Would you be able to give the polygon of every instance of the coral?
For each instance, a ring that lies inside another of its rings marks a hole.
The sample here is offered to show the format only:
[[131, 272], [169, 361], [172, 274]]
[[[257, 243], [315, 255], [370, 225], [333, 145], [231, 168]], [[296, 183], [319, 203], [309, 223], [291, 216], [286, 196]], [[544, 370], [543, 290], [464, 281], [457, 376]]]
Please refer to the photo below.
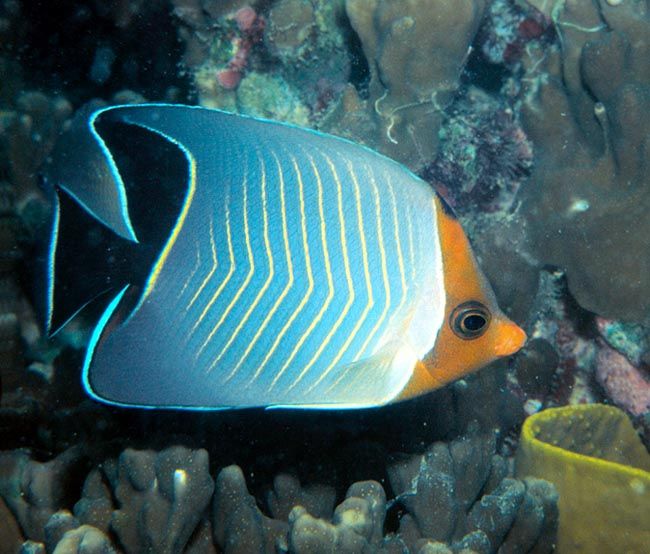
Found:
[[208, 472], [208, 456], [205, 450], [191, 451], [182, 447], [171, 447], [161, 452], [126, 450], [119, 457], [117, 469], [117, 481], [114, 487], [114, 493], [119, 507], [112, 513], [111, 526], [127, 552], [154, 551], [162, 554], [182, 551], [196, 528], [211, 498], [214, 484]]
[[116, 552], [117, 548], [111, 537], [116, 537], [118, 546], [127, 553], [144, 552], [181, 552], [189, 543], [193, 545], [203, 537], [204, 514], [212, 496], [214, 484], [208, 473], [208, 456], [205, 450], [191, 450], [178, 446], [158, 452], [126, 449], [116, 461], [109, 460], [89, 473], [83, 489], [83, 497], [74, 505], [74, 517], [69, 511], [61, 510], [68, 499], [70, 481], [79, 471], [79, 448], [68, 451], [51, 462], [40, 464], [29, 459], [28, 454], [22, 451], [4, 453], [0, 459], [0, 496], [4, 498], [28, 538], [44, 543], [48, 552]]
[[650, 507], [650, 456], [636, 434], [628, 418], [622, 411], [610, 406], [594, 404], [545, 410], [528, 418], [522, 428], [521, 441], [516, 459], [516, 475], [523, 477], [531, 475], [554, 483], [559, 493], [559, 525], [557, 550], [562, 553], [583, 552], [644, 552], [650, 542], [650, 522], [646, 516]]
[[[545, 38], [549, 33], [548, 21], [539, 11], [528, 9], [510, 0], [493, 0], [488, 7], [486, 17], [479, 32], [478, 42], [481, 46], [481, 53], [490, 64], [502, 64], [511, 69], [519, 62], [523, 53], [530, 43]], [[498, 65], [491, 68], [496, 72]]]
[[[391, 486], [397, 497], [388, 503], [383, 488], [375, 481], [358, 482], [349, 487], [344, 500], [332, 513], [324, 513], [322, 501], [316, 503], [316, 516], [299, 503], [287, 514], [288, 524], [265, 516], [248, 493], [242, 472], [236, 465], [223, 469], [217, 479], [213, 520], [216, 543], [226, 552], [272, 552], [274, 546], [297, 554], [338, 550], [345, 552], [418, 552], [420, 548], [448, 545], [456, 551], [469, 546], [480, 552], [494, 552], [499, 546], [506, 551], [527, 551], [535, 547], [540, 552], [550, 552], [557, 519], [555, 491], [550, 484], [535, 480], [520, 481], [506, 477], [508, 472], [506, 461], [495, 454], [495, 438], [475, 436], [450, 443], [436, 443], [423, 455], [398, 459], [388, 468]], [[383, 535], [385, 514], [396, 509], [401, 511], [398, 533]], [[289, 488], [297, 500], [300, 487], [298, 481], [285, 478], [276, 487]], [[307, 495], [307, 503], [313, 502], [313, 496]]]
[[350, 61], [345, 42], [346, 38], [342, 28], [338, 23], [343, 17], [343, 1], [309, 0], [280, 0], [271, 7], [268, 16], [268, 24], [264, 39], [270, 54], [279, 61], [283, 77], [300, 93], [303, 100], [315, 113], [324, 110], [332, 100], [340, 94], [348, 80], [350, 72]]
[[600, 317], [596, 317], [596, 323], [599, 333], [608, 345], [625, 355], [630, 361], [634, 365], [638, 366], [642, 364], [644, 359], [644, 355], [650, 350], [650, 331], [642, 326], [614, 320], [610, 320]]
[[616, 405], [624, 409], [634, 416], [640, 416], [650, 411], [650, 378], [637, 368], [624, 356], [615, 350], [603, 345], [598, 353], [596, 364], [596, 378]]
[[78, 521], [84, 524], [90, 525], [107, 533], [110, 527], [113, 508], [113, 500], [109, 483], [115, 482], [117, 475], [117, 464], [113, 461], [107, 461], [91, 471], [84, 481], [81, 499], [74, 506], [74, 514]]
[[229, 90], [237, 88], [248, 62], [248, 57], [254, 44], [260, 40], [260, 37], [265, 25], [265, 21], [251, 7], [247, 6], [241, 8], [235, 12], [233, 17], [240, 35], [237, 39], [233, 39], [233, 52], [224, 69], [218, 71], [216, 77], [219, 84], [225, 89]]
[[236, 466], [230, 466], [222, 469], [217, 478], [214, 498], [212, 528], [215, 543], [227, 554], [232, 554], [251, 552], [273, 552], [276, 541], [281, 541], [283, 536], [286, 532], [286, 525], [263, 515], [257, 506], [254, 498], [248, 492], [243, 474], [240, 468]]
[[25, 541], [19, 550], [20, 554], [46, 554], [45, 548], [43, 544], [38, 542], [29, 540], [30, 541]]
[[451, 206], [461, 214], [471, 212], [508, 212], [512, 206], [519, 187], [531, 170], [533, 157], [532, 147], [520, 126], [512, 109], [502, 104], [479, 89], [471, 88], [462, 99], [454, 103], [439, 132], [440, 143], [437, 158], [423, 170], [423, 176], [428, 182], [433, 182]]
[[79, 521], [67, 510], [61, 510], [51, 515], [44, 528], [45, 542], [45, 546], [48, 551], [53, 551], [64, 535], [69, 531], [79, 527]]
[[54, 512], [64, 507], [68, 492], [69, 481], [85, 462], [81, 447], [74, 447], [48, 462], [40, 463], [31, 459], [29, 451], [19, 450], [0, 453], [0, 495], [18, 522], [25, 537], [43, 542], [45, 525]]
[[251, 72], [243, 78], [237, 91], [236, 107], [239, 112], [249, 115], [271, 119], [276, 119], [304, 126], [309, 124], [309, 112], [302, 102], [294, 88], [290, 87], [279, 77], [263, 73]]
[[18, 550], [24, 539], [17, 522], [5, 503], [0, 497], [0, 539], [0, 554], [13, 554]]
[[596, 326], [603, 340], [597, 340], [599, 350], [596, 361], [596, 378], [609, 398], [618, 406], [637, 418], [636, 422], [640, 423], [643, 430], [642, 434], [647, 441], [650, 436], [648, 426], [643, 424], [650, 415], [650, 376], [649, 372], [650, 332], [645, 326], [596, 317]]
[[71, 116], [72, 108], [68, 101], [60, 97], [49, 97], [39, 92], [22, 92], [15, 101], [15, 109], [0, 112], [0, 149], [2, 164], [2, 173], [7, 175], [7, 180], [12, 184], [16, 213], [32, 233], [47, 218], [48, 208], [38, 183], [38, 169], [52, 149], [64, 122]]
[[391, 485], [396, 494], [396, 501], [409, 513], [400, 520], [400, 533], [412, 552], [417, 550], [417, 546], [422, 538], [453, 544], [456, 550], [464, 543], [477, 542], [481, 545], [479, 551], [495, 551], [500, 547], [506, 552], [518, 543], [524, 552], [537, 547], [540, 552], [551, 552], [549, 537], [555, 533], [556, 514], [553, 508], [556, 496], [552, 487], [535, 481], [525, 482], [509, 479], [506, 460], [495, 454], [494, 437], [480, 435], [454, 441], [450, 444], [438, 443], [431, 446], [424, 455], [396, 462], [388, 469]]
[[231, 11], [208, 2], [200, 3], [176, 0], [174, 12], [183, 23], [179, 32], [186, 46], [185, 64], [193, 78], [201, 105], [290, 122], [305, 126], [312, 125], [311, 118], [318, 112], [323, 111], [343, 89], [348, 77], [350, 64], [344, 45], [343, 35], [337, 23], [341, 10], [341, 3], [303, 0], [284, 0], [273, 4], [266, 15], [248, 5]]
[[[569, 294], [564, 273], [559, 270], [551, 271], [543, 270], [541, 276], [539, 286], [531, 311], [534, 315], [528, 322], [527, 330], [530, 338], [521, 355], [517, 357], [508, 375], [508, 389], [518, 396], [527, 414], [533, 414], [545, 407], [554, 407], [569, 404], [583, 404], [609, 400], [634, 416], [643, 416], [649, 410], [650, 384], [642, 359], [645, 332], [643, 327], [597, 317], [579, 307]], [[637, 417], [636, 423], [642, 423]]]
[[642, 321], [650, 311], [650, 259], [646, 237], [650, 232], [650, 220], [644, 216], [650, 208], [647, 163], [650, 146], [647, 130], [650, 126], [650, 45], [647, 39], [650, 29], [649, 11], [646, 2], [622, 2], [615, 6], [603, 0], [588, 2], [573, 0], [558, 2], [535, 0], [530, 2], [541, 9], [552, 22], [558, 38], [556, 48], [531, 53], [527, 60], [528, 72], [523, 82], [525, 98], [522, 107], [522, 125], [535, 145], [536, 163], [531, 182], [522, 192], [522, 212], [529, 230], [534, 255], [543, 262], [566, 268], [571, 291], [582, 306], [607, 318]]
[[387, 546], [394, 542], [392, 538], [383, 540], [383, 524], [385, 515], [386, 499], [385, 492], [379, 483], [372, 481], [355, 483], [348, 489], [345, 500], [336, 507], [331, 523], [314, 517], [301, 505], [295, 506], [289, 515], [289, 529], [288, 542], [289, 550], [298, 554], [308, 554], [312, 552], [326, 552], [337, 550], [344, 552], [372, 552], [383, 551], [382, 546]]
[[[2, 406], [13, 405], [23, 393], [18, 385], [25, 372], [24, 358], [35, 359], [34, 353], [43, 345], [43, 334], [31, 304], [26, 298], [18, 273], [25, 254], [33, 249], [32, 241], [47, 234], [45, 223], [49, 218], [50, 206], [39, 186], [37, 170], [49, 153], [64, 122], [71, 112], [71, 105], [62, 97], [49, 97], [39, 92], [23, 91], [13, 100], [13, 104], [0, 113], [0, 369], [5, 383]], [[32, 365], [31, 369], [52, 375], [51, 358], [40, 365]]]
[[287, 520], [292, 508], [297, 505], [305, 507], [309, 513], [316, 517], [326, 517], [333, 512], [336, 498], [334, 489], [323, 485], [301, 486], [300, 482], [294, 475], [286, 474], [280, 474], [275, 477], [272, 490], [267, 493], [266, 501], [271, 515], [276, 519]]
[[470, 547], [477, 552], [524, 551], [549, 552], [555, 535], [556, 497], [551, 484], [533, 479], [519, 480], [510, 478], [507, 460], [496, 454], [494, 433], [487, 436], [473, 434], [467, 438], [433, 444], [423, 455], [400, 455], [389, 464], [388, 475], [395, 498], [388, 500], [384, 488], [376, 481], [358, 481], [349, 486], [343, 500], [334, 508], [335, 492], [331, 486], [312, 484], [304, 486], [293, 474], [278, 474], [265, 496], [266, 502], [250, 494], [241, 468], [232, 464], [219, 470], [215, 486], [207, 471], [208, 453], [178, 446], [159, 451], [125, 449], [118, 459], [105, 460], [88, 472], [81, 496], [70, 513], [69, 507], [79, 485], [71, 482], [81, 476], [79, 449], [66, 452], [49, 463], [34, 462], [26, 451], [5, 452], [0, 457], [0, 516], [4, 510], [9, 514], [0, 525], [0, 530], [14, 546], [22, 542], [21, 529], [28, 541], [23, 543], [22, 552], [136, 553], [146, 551], [204, 553], [290, 552], [295, 554], [339, 551], [347, 553], [393, 553], [447, 548], [456, 553]]
[[368, 107], [376, 128], [374, 137], [364, 137], [364, 141], [393, 158], [405, 163], [413, 169], [419, 169], [436, 151], [438, 130], [442, 121], [442, 111], [450, 102], [459, 86], [461, 74], [484, 11], [484, 0], [464, 0], [452, 3], [445, 0], [410, 0], [398, 3], [382, 0], [346, 0], [346, 8], [351, 24], [361, 41], [370, 72]]
[[70, 530], [64, 533], [60, 540], [52, 551], [52, 554], [117, 554], [117, 550], [111, 545], [110, 540], [106, 535], [99, 530], [90, 526], [85, 525]]
[[521, 397], [528, 415], [544, 407], [595, 402], [604, 400], [595, 382], [595, 370], [600, 344], [583, 332], [591, 315], [576, 306], [568, 293], [565, 273], [559, 270], [541, 271], [538, 289], [531, 310], [532, 316], [527, 328], [531, 340], [526, 349], [528, 353], [536, 346], [546, 357], [541, 366], [532, 365], [527, 368], [530, 375], [526, 375], [526, 354], [515, 362], [514, 372], [509, 373], [509, 386], [521, 389]]

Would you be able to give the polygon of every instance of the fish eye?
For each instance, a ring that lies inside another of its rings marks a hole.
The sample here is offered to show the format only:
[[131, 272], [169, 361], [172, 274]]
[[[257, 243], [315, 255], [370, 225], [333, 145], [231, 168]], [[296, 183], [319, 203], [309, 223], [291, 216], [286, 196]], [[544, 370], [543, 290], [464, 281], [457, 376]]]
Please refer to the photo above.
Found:
[[482, 303], [475, 301], [470, 301], [459, 305], [455, 308], [450, 317], [450, 324], [453, 331], [456, 335], [463, 339], [473, 339], [479, 337], [487, 330], [491, 316], [489, 311]]

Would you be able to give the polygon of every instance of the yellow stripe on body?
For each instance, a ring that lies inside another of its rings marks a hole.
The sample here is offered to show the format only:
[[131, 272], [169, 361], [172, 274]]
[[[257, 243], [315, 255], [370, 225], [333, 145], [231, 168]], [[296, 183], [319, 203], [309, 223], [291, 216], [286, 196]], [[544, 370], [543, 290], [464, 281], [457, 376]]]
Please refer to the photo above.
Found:
[[189, 160], [189, 183], [188, 192], [181, 211], [169, 239], [165, 245], [146, 283], [141, 299], [133, 313], [135, 313], [140, 305], [149, 295], [153, 290], [171, 250], [176, 241], [185, 221], [196, 190], [196, 161], [192, 155], [183, 148]]
[[[409, 247], [412, 267], [411, 276], [412, 280], [415, 279], [416, 272], [415, 269], [415, 258], [414, 245], [412, 231], [412, 226], [410, 222], [410, 218], [407, 219], [408, 224], [407, 228], [409, 240]], [[329, 387], [326, 392], [329, 392], [336, 387], [355, 366], [356, 365], [352, 364], [346, 368], [333, 384]], [[404, 272], [403, 262], [400, 259], [400, 270], [402, 281], [402, 287], [406, 286]], [[393, 398], [393, 393], [391, 392], [382, 399], [378, 401], [378, 405], [388, 401]], [[396, 237], [398, 248], [398, 252], [401, 259], [401, 249], [398, 232], [396, 228]], [[435, 199], [432, 203], [434, 211], [432, 220], [435, 226], [436, 217], [435, 210]], [[400, 310], [406, 295], [404, 295], [399, 307], [397, 310], [395, 316], [399, 313]], [[389, 183], [389, 191], [393, 192]], [[393, 212], [396, 218], [396, 208]], [[397, 204], [393, 204], [394, 209]], [[392, 198], [394, 199], [394, 194], [392, 194]], [[434, 227], [434, 231], [438, 231]], [[397, 219], [395, 219], [396, 223], [397, 226]]]
[[229, 257], [229, 269], [226, 276], [204, 308], [194, 324], [188, 336], [188, 340], [198, 327], [211, 307], [217, 299], [229, 281], [235, 270], [235, 263], [230, 222], [229, 195], [225, 198], [226, 218], [226, 234]]
[[[189, 310], [202, 292], [216, 270], [218, 264], [216, 248], [214, 237], [213, 222], [212, 216], [210, 217], [209, 232], [212, 260], [212, 267], [192, 297], [186, 309]], [[196, 327], [196, 323], [192, 330]]]
[[[379, 194], [374, 176], [368, 167], [365, 172], [370, 176], [370, 182], [373, 193], [375, 209], [375, 216], [377, 224], [377, 232], [381, 263], [382, 277], [385, 294], [385, 300], [381, 315], [366, 338], [354, 359], [355, 362], [360, 358], [363, 353], [385, 319], [389, 309], [391, 300], [391, 293], [388, 278], [385, 248], [383, 238], [383, 233], [382, 218]], [[337, 386], [338, 384], [354, 366], [350, 364], [326, 391], [328, 392]], [[325, 372], [321, 377], [311, 388], [314, 388], [325, 376]]]
[[[249, 270], [243, 282], [237, 290], [231, 301], [224, 311], [221, 316], [197, 351], [196, 358], [200, 356], [219, 329], [247, 287], [255, 271], [255, 267], [250, 238], [248, 218], [248, 181], [245, 173], [243, 184], [243, 206], [244, 236], [246, 247], [246, 251], [249, 264]], [[214, 368], [216, 361], [213, 361], [206, 371], [207, 374]], [[204, 314], [209, 308], [211, 304], [205, 307]]]
[[[321, 320], [332, 300], [334, 296], [334, 287], [328, 248], [327, 243], [327, 233], [324, 209], [323, 206], [323, 188], [320, 174], [311, 156], [306, 154], [311, 166], [316, 179], [318, 195], [318, 204], [320, 223], [321, 244], [323, 249], [325, 268], [328, 286], [328, 293], [326, 298], [318, 313], [311, 322], [294, 347], [290, 355], [270, 385], [269, 390], [273, 388], [281, 376], [286, 370], [297, 354], [299, 350]], [[313, 358], [310, 363], [304, 367], [298, 376], [287, 390], [290, 390], [298, 384], [307, 372], [313, 362]]]
[[409, 253], [411, 265], [411, 282], [415, 284], [416, 272], [416, 261], [414, 245], [413, 230], [411, 218], [411, 214], [409, 212], [409, 217], [407, 217], [407, 233], [408, 237]]
[[382, 214], [379, 194], [376, 182], [373, 174], [368, 167], [366, 171], [370, 177], [370, 181], [374, 198], [376, 220], [381, 264], [382, 278], [384, 287], [385, 297], [384, 307], [380, 316], [370, 333], [367, 337], [355, 358], [356, 362], [363, 354], [368, 345], [385, 319], [390, 307], [391, 299], [391, 292], [387, 269], [385, 247], [383, 237]]
[[[355, 293], [350, 268], [344, 215], [343, 211], [342, 192], [342, 186], [334, 165], [331, 160], [326, 154], [322, 153], [329, 167], [337, 187], [337, 197], [340, 237], [344, 264], [344, 268], [348, 289], [348, 298], [344, 307], [336, 321], [333, 325], [321, 344], [312, 357], [290, 389], [297, 383], [300, 379], [312, 366], [321, 354], [339, 328], [355, 300]], [[337, 353], [334, 359], [325, 370], [323, 374], [324, 376], [334, 367], [345, 351], [342, 347]], [[322, 375], [319, 379], [309, 390], [315, 386], [322, 379]]]
[[[385, 177], [390, 199], [393, 218], [394, 223], [393, 227], [394, 231], [394, 238], [396, 246], [401, 288], [401, 297], [399, 303], [393, 312], [386, 329], [385, 333], [391, 332], [395, 329], [394, 325], [395, 319], [403, 316], [402, 311], [405, 302], [407, 298], [408, 290], [409, 286], [406, 280], [404, 261], [400, 235], [400, 229], [398, 217], [396, 197], [389, 173]], [[385, 334], [379, 341], [383, 342]]]
[[[355, 194], [355, 201], [357, 216], [357, 224], [360, 238], [365, 281], [368, 294], [368, 300], [362, 313], [351, 332], [342, 346], [339, 353], [346, 351], [367, 317], [368, 314], [374, 305], [373, 291], [370, 276], [367, 251], [360, 195], [360, 188], [353, 169], [351, 163], [346, 160], [347, 169], [353, 183]], [[318, 380], [308, 389], [311, 390], [321, 382], [335, 366], [333, 365], [322, 373]]]
[[[281, 218], [283, 241], [289, 276], [287, 283], [268, 313], [237, 363], [226, 380], [230, 379], [240, 367], [243, 362], [259, 339], [262, 333], [292, 287], [294, 282], [294, 277], [292, 257], [291, 251], [289, 243], [287, 222], [286, 217], [286, 206], [284, 177], [280, 161], [274, 152], [272, 152], [278, 171], [280, 190]], [[246, 385], [247, 387], [255, 381], [261, 372], [263, 366], [260, 365], [251, 379]]]
[[[266, 188], [267, 184], [266, 177], [266, 168], [263, 160], [259, 158], [261, 166], [261, 195], [263, 215], [263, 236], [266, 253], [269, 261], [269, 273], [265, 282], [258, 292], [258, 293], [227, 342], [212, 363], [209, 370], [220, 360], [236, 338], [258, 304], [271, 283], [275, 273], [274, 261], [269, 238]], [[224, 380], [227, 381], [233, 377], [239, 367], [238, 363]]]
[[298, 181], [302, 239], [305, 256], [305, 260], [308, 283], [308, 287], [307, 291], [300, 302], [276, 337], [275, 341], [260, 364], [253, 378], [257, 378], [263, 370], [284, 336], [293, 322], [300, 313], [309, 299], [314, 289], [314, 283], [308, 243], [304, 197], [304, 186], [301, 173], [295, 158], [291, 155], [292, 164]]
[[184, 293], [187, 288], [198, 270], [200, 266], [201, 260], [200, 253], [200, 249], [197, 245], [196, 252], [196, 260], [195, 265], [193, 269], [186, 280], [183, 286], [180, 290], [177, 296], [177, 300], [180, 300]]

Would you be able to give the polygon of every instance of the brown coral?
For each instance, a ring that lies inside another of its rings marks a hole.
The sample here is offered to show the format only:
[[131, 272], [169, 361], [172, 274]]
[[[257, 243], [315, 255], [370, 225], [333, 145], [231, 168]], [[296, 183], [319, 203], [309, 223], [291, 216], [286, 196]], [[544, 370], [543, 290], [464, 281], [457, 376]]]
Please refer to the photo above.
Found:
[[399, 3], [383, 0], [346, 0], [347, 13], [353, 27], [359, 36], [370, 68], [369, 107], [377, 129], [372, 145], [388, 155], [416, 169], [436, 152], [437, 134], [442, 118], [442, 111], [449, 103], [459, 84], [460, 76], [485, 8], [484, 0], [466, 0], [451, 2], [444, 0], [409, 0]]
[[[556, 4], [547, 10], [554, 23], [559, 39], [559, 49], [532, 63], [527, 80], [527, 100], [522, 110], [524, 127], [536, 146], [538, 157], [531, 184], [525, 189], [523, 209], [536, 255], [541, 261], [566, 267], [571, 291], [583, 307], [607, 317], [642, 320], [650, 309], [650, 229], [647, 161], [650, 157], [650, 19], [645, 2], [627, 2], [615, 7], [602, 0], [597, 4], [572, 0]], [[552, 4], [537, 2], [540, 8]]]

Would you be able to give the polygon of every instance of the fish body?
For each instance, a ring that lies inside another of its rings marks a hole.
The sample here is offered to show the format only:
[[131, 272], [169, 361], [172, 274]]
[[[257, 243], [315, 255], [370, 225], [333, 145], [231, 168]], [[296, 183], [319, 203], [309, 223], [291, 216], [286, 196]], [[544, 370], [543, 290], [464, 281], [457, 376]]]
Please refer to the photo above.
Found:
[[[250, 407], [352, 408], [371, 407], [417, 396], [462, 376], [492, 360], [518, 350], [526, 336], [500, 312], [457, 220], [431, 187], [396, 162], [346, 140], [289, 125], [195, 107], [164, 105], [106, 107], [91, 114], [58, 151], [75, 143], [85, 158], [71, 165], [70, 154], [56, 156], [47, 178], [109, 230], [138, 246], [137, 230], [130, 216], [129, 195], [110, 149], [97, 129], [98, 120], [113, 121], [148, 132], [176, 146], [186, 159], [185, 194], [176, 220], [140, 288], [129, 283], [116, 292], [93, 331], [83, 367], [83, 384], [93, 397], [112, 404], [141, 407], [207, 409]], [[50, 291], [55, 288], [59, 214], [54, 223], [49, 259]]]

